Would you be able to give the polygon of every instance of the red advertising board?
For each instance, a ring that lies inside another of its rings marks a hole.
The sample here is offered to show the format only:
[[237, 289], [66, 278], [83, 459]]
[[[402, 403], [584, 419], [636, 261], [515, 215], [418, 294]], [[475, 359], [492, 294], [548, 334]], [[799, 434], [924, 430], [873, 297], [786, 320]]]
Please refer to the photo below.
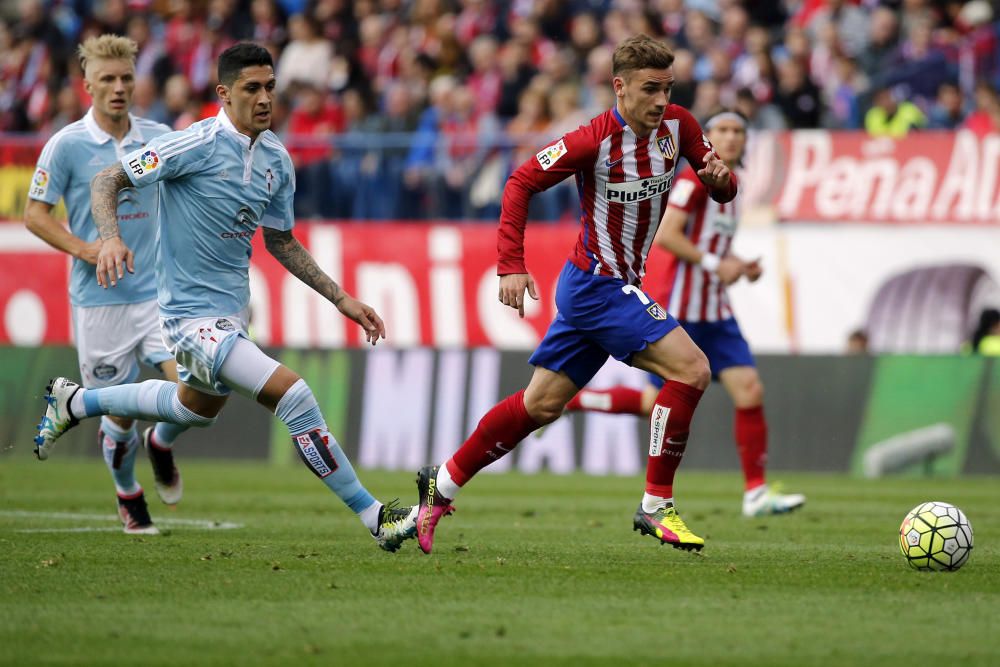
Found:
[[[553, 303], [555, 282], [578, 234], [576, 225], [528, 225], [526, 261], [538, 287], [540, 301], [530, 303], [524, 320], [497, 301], [496, 230], [493, 225], [402, 223], [334, 224], [299, 224], [295, 233], [322, 266], [350, 293], [374, 306], [386, 321], [389, 343], [401, 346], [432, 345], [439, 347], [492, 346], [531, 349], [538, 341], [556, 312]], [[70, 343], [67, 257], [44, 246], [18, 224], [6, 223], [0, 227], [0, 344]], [[362, 343], [362, 331], [287, 272], [265, 251], [259, 233], [255, 239], [251, 271], [254, 334], [262, 343], [300, 347], [354, 347]]]
[[862, 132], [835, 132], [819, 130], [760, 134], [754, 137], [746, 162], [745, 189], [752, 205], [771, 205], [781, 221], [842, 223], [847, 222], [925, 224], [1000, 224], [1000, 135], [978, 136], [971, 132], [915, 132], [901, 140], [871, 137]]

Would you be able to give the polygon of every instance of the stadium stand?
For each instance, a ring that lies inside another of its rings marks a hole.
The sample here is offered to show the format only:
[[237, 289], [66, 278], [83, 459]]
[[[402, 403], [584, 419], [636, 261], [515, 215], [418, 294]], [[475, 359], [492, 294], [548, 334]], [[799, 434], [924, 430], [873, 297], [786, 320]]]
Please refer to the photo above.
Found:
[[[753, 127], [861, 129], [875, 92], [883, 89], [910, 102], [937, 127], [969, 127], [982, 134], [1000, 127], [998, 25], [990, 2], [835, 0], [687, 0], [553, 0], [549, 2], [465, 0], [21, 0], [0, 6], [0, 132], [50, 134], [84, 114], [87, 104], [73, 47], [89, 35], [108, 31], [128, 35], [140, 45], [135, 113], [180, 128], [216, 112], [213, 63], [219, 52], [238, 40], [255, 40], [273, 51], [281, 91], [275, 128], [295, 153], [301, 183], [296, 213], [305, 218], [492, 218], [497, 211], [499, 183], [542, 139], [557, 135], [607, 108], [611, 46], [627, 35], [643, 31], [666, 40], [677, 52], [675, 100], [703, 117], [722, 105], [737, 106], [749, 114]], [[539, 219], [572, 218], [574, 196], [557, 190], [537, 203]]]

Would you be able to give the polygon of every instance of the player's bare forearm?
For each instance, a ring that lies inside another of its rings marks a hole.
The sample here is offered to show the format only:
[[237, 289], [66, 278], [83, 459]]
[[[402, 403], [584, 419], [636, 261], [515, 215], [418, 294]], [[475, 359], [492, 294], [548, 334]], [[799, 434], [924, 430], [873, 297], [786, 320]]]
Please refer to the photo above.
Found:
[[51, 214], [53, 205], [37, 200], [29, 200], [25, 210], [25, 226], [33, 234], [54, 248], [77, 258], [82, 259], [92, 264], [96, 262], [96, 256], [100, 245], [99, 241], [88, 243], [75, 235], [62, 223], [54, 218]]
[[339, 307], [348, 294], [317, 265], [313, 257], [289, 231], [279, 231], [264, 226], [263, 235], [266, 248], [289, 272], [329, 301]]
[[687, 216], [686, 212], [669, 206], [656, 233], [655, 241], [657, 245], [674, 255], [679, 259], [689, 263], [698, 264], [703, 254], [684, 233]]
[[131, 182], [123, 168], [120, 164], [115, 164], [99, 172], [91, 182], [91, 213], [102, 241], [120, 235], [117, 217], [117, 211], [118, 195], [120, 191], [130, 186]]
[[696, 264], [701, 260], [702, 253], [683, 233], [672, 231], [659, 232], [656, 237], [656, 241], [659, 246], [683, 261]]

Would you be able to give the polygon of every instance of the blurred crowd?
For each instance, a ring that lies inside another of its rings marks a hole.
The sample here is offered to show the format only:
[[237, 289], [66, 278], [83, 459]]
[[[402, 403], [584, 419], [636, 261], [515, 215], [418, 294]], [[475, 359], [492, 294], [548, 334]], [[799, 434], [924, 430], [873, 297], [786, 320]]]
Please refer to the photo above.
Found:
[[[667, 40], [676, 52], [674, 100], [702, 119], [722, 105], [740, 109], [755, 129], [810, 128], [864, 128], [873, 134], [899, 136], [916, 128], [970, 128], [982, 134], [1000, 130], [1000, 52], [994, 6], [986, 0], [425, 0], [19, 0], [0, 24], [0, 131], [50, 134], [84, 114], [87, 104], [74, 46], [86, 37], [108, 31], [129, 36], [140, 45], [133, 112], [179, 129], [216, 112], [214, 59], [236, 40], [255, 40], [274, 54], [279, 94], [274, 128], [291, 148], [299, 179], [298, 213], [305, 217], [408, 218], [494, 217], [505, 177], [545, 141], [574, 128], [614, 104], [609, 82], [614, 44], [640, 31]], [[572, 210], [572, 183], [536, 197], [534, 218], [555, 219]]]

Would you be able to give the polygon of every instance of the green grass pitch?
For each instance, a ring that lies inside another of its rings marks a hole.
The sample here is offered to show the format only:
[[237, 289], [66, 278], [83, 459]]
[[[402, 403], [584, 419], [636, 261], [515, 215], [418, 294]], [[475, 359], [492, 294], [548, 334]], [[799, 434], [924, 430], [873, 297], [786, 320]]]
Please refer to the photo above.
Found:
[[[458, 501], [458, 512], [440, 523], [434, 554], [425, 557], [411, 541], [396, 555], [379, 551], [356, 519], [305, 470], [243, 463], [182, 461], [187, 496], [175, 512], [159, 505], [144, 461], [140, 470], [155, 519], [229, 521], [243, 527], [219, 531], [177, 522], [161, 537], [130, 537], [110, 528], [114, 500], [101, 462], [57, 459], [43, 463], [7, 456], [0, 463], [0, 665], [19, 665], [611, 665], [805, 666], [810, 665], [999, 665], [1000, 650], [996, 632], [1000, 602], [1000, 494], [997, 479], [857, 481], [838, 476], [783, 475], [789, 489], [809, 494], [807, 508], [792, 516], [745, 521], [738, 514], [741, 487], [738, 475], [681, 471], [677, 491], [683, 516], [708, 542], [701, 557], [661, 546], [631, 530], [631, 517], [643, 488], [639, 478], [480, 475]], [[924, 500], [942, 500], [961, 506], [975, 527], [975, 549], [968, 564], [956, 574], [911, 571], [898, 551], [896, 531], [907, 510]], [[416, 491], [411, 474], [362, 472], [362, 479], [382, 498], [412, 499]], [[82, 529], [76, 532], [24, 532], [36, 529]]]

